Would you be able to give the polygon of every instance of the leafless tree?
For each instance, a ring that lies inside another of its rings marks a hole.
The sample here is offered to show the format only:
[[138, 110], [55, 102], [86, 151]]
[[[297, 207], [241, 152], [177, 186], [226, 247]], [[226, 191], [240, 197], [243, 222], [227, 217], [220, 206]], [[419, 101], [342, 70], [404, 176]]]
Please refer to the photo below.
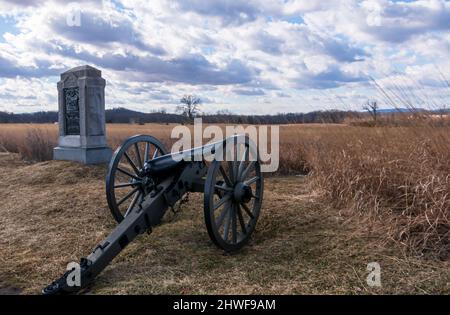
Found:
[[371, 115], [375, 123], [377, 122], [378, 114], [378, 108], [379, 110], [378, 103], [375, 101], [367, 101], [367, 102], [363, 107], [363, 109], [368, 111]]
[[201, 99], [200, 98], [190, 94], [189, 95], [185, 95], [181, 98], [180, 103], [177, 108], [178, 110], [179, 111], [191, 121], [192, 121], [195, 116], [199, 113], [201, 103]]
[[444, 103], [439, 107], [438, 112], [440, 116], [441, 120], [445, 118], [449, 113], [449, 109], [445, 103]]

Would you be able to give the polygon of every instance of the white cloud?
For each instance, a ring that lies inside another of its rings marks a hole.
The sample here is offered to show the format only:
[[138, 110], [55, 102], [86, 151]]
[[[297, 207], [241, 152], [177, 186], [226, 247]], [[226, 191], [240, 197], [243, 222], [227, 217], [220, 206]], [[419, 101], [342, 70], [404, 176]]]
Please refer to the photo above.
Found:
[[[18, 111], [56, 109], [56, 76], [68, 68], [83, 64], [90, 64], [101, 69], [109, 83], [107, 90], [107, 107], [123, 106], [146, 111], [163, 107], [171, 107], [183, 93], [194, 92], [210, 100], [207, 110], [213, 112], [227, 105], [238, 112], [252, 113], [255, 107], [267, 113], [308, 110], [319, 108], [359, 106], [362, 95], [372, 95], [375, 91], [368, 78], [372, 76], [384, 84], [398, 80], [399, 74], [430, 88], [430, 92], [442, 101], [449, 95], [436, 77], [450, 78], [448, 63], [450, 52], [450, 1], [426, 0], [404, 2], [381, 0], [352, 0], [319, 2], [296, 0], [274, 0], [261, 2], [256, 0], [216, 1], [181, 0], [177, 1], [160, 0], [149, 2], [144, 0], [84, 1], [79, 5], [81, 16], [79, 27], [67, 25], [67, 15], [74, 9], [61, 0], [20, 1], [3, 1], [0, 6], [0, 74], [0, 99], [4, 105], [0, 110]], [[14, 31], [1, 26], [6, 17], [15, 19]], [[11, 92], [10, 84], [17, 84], [19, 88]]]

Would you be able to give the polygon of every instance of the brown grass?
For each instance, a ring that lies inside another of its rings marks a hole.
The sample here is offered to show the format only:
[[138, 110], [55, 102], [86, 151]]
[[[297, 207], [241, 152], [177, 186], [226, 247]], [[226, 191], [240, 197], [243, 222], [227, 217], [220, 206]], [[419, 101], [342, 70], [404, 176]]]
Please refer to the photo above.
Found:
[[57, 143], [56, 127], [51, 125], [32, 125], [13, 124], [9, 125], [3, 125], [0, 129], [0, 152], [5, 152], [18, 153], [22, 159], [33, 162], [50, 160], [52, 157], [53, 147], [55, 147]]
[[309, 144], [308, 159], [314, 172], [317, 186], [324, 189], [329, 201], [336, 207], [349, 209], [354, 214], [370, 218], [371, 222], [380, 225], [386, 230], [388, 238], [398, 241], [413, 254], [446, 259], [450, 250], [450, 128], [433, 128], [425, 125], [408, 128], [347, 128], [336, 134], [330, 131], [321, 135], [321, 139]]

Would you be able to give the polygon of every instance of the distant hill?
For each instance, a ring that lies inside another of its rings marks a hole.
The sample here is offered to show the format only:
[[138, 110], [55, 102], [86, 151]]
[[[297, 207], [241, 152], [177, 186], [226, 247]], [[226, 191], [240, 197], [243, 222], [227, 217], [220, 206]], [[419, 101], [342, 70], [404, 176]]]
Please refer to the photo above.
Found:
[[123, 108], [117, 108], [115, 109], [110, 109], [105, 111], [106, 119], [106, 123], [181, 123], [185, 121], [185, 119], [182, 115], [160, 112], [148, 113], [144, 113]]

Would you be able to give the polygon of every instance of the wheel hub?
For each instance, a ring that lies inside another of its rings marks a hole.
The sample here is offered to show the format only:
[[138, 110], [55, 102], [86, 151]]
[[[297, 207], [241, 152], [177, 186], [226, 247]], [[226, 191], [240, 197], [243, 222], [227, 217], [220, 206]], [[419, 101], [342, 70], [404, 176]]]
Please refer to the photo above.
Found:
[[250, 201], [253, 194], [252, 192], [252, 188], [250, 186], [243, 184], [245, 183], [240, 182], [235, 186], [233, 194], [234, 200], [240, 203], [247, 203]]
[[149, 185], [151, 183], [151, 179], [148, 177], [143, 177], [142, 180], [142, 185], [145, 186]]

